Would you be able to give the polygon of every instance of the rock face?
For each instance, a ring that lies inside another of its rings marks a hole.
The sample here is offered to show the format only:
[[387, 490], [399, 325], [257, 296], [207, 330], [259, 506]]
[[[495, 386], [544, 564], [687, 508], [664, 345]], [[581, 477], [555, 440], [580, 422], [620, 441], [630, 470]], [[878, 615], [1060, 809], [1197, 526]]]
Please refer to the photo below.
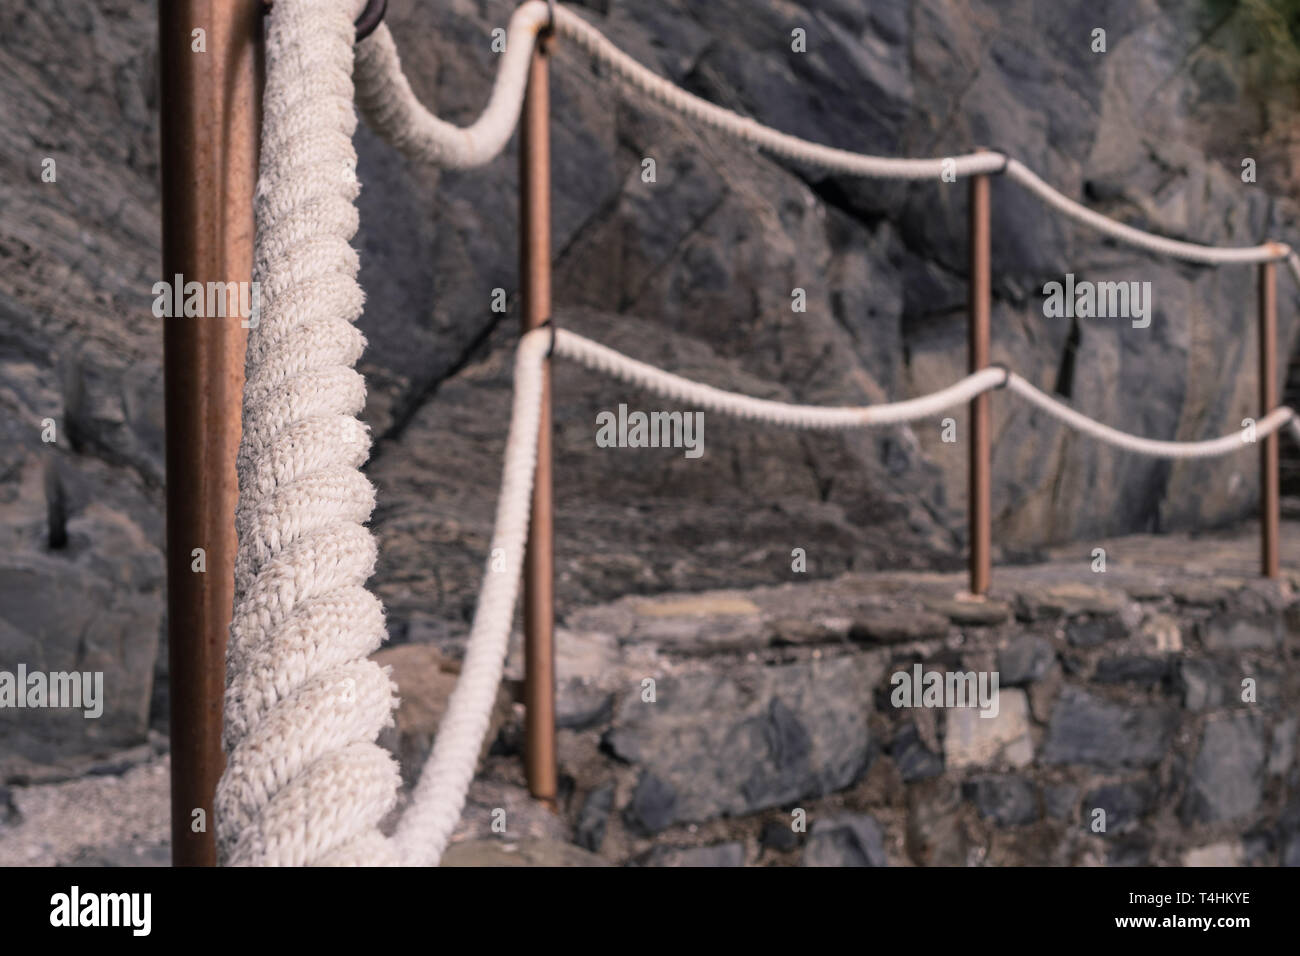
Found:
[[[155, 5], [139, 0], [35, 0], [0, 11], [0, 332], [0, 590], [0, 666], [17, 662], [39, 644], [45, 660], [95, 659], [116, 687], [101, 741], [132, 737], [164, 722], [161, 563], [163, 457], [160, 323], [149, 313], [159, 262]], [[636, 58], [686, 88], [785, 131], [836, 146], [888, 155], [945, 155], [987, 144], [1009, 150], [1066, 192], [1134, 223], [1198, 241], [1247, 244], [1268, 236], [1296, 240], [1296, 206], [1280, 194], [1290, 170], [1261, 161], [1258, 184], [1243, 184], [1215, 119], [1257, 116], [1229, 29], [1210, 33], [1210, 5], [1128, 1], [1000, 4], [928, 0], [771, 2], [586, 2], [579, 10]], [[643, 359], [725, 388], [808, 403], [864, 403], [923, 394], [964, 374], [965, 186], [854, 181], [757, 155], [622, 94], [578, 52], [560, 43], [553, 72], [554, 226], [556, 321]], [[396, 641], [455, 640], [466, 632], [490, 531], [506, 426], [516, 287], [516, 146], [483, 170], [449, 174], [412, 167], [365, 129], [359, 131], [365, 355], [381, 558], [376, 578]], [[709, 417], [704, 456], [687, 460], [679, 450], [597, 448], [594, 416], [623, 402], [652, 411], [665, 404], [576, 368], [556, 368], [557, 580], [562, 603], [604, 601], [620, 595], [776, 582], [802, 547], [814, 578], [860, 569], [954, 564], [963, 544], [966, 417], [956, 410], [957, 444], [944, 444], [939, 420], [866, 434], [802, 435]], [[995, 182], [993, 354], [1098, 418], [1153, 435], [1192, 438], [1234, 429], [1254, 408], [1254, 352], [1238, 321], [1253, 298], [1252, 270], [1194, 268], [1112, 246], [1052, 216], [1013, 184]], [[1168, 465], [1079, 441], [1009, 397], [994, 398], [996, 543], [1011, 553], [1104, 533], [1213, 524], [1247, 515], [1254, 495], [1253, 459]], [[514, 0], [476, 4], [392, 3], [389, 18], [415, 92], [447, 118], [465, 122], [485, 103], [497, 63], [489, 33], [507, 22]], [[1152, 282], [1153, 322], [1045, 319], [1040, 289], [1069, 271], [1089, 279]], [[0, 749], [45, 757], [100, 746], [91, 735], [33, 730], [22, 744], [0, 723]], [[1292, 288], [1284, 275], [1279, 306], [1284, 354], [1296, 338]], [[864, 619], [863, 638], [886, 642], [908, 636], [888, 621]], [[1107, 29], [1107, 53], [1090, 51], [1092, 29]], [[1265, 639], [1230, 627], [1223, 642]], [[793, 30], [805, 31], [806, 53], [792, 50]], [[796, 773], [844, 775], [814, 763]], [[512, 307], [492, 311], [497, 289]]]
[[[629, 823], [649, 834], [676, 823], [750, 813], [807, 796], [832, 792], [852, 784], [866, 768], [870, 739], [867, 718], [872, 689], [880, 677], [878, 669], [854, 657], [776, 667], [750, 666], [723, 673], [713, 672], [658, 682], [653, 703], [638, 689], [625, 698], [603, 743], [612, 756], [645, 768], [628, 812]], [[720, 710], [727, 719], [701, 724], [699, 715], [709, 710]]]

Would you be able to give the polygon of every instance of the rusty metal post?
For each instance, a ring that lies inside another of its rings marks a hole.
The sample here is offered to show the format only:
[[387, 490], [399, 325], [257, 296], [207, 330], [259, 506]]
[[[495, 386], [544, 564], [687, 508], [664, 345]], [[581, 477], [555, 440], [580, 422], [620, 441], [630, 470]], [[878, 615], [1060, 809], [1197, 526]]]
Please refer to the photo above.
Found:
[[[544, 372], [536, 470], [525, 564], [525, 749], [526, 777], [531, 795], [554, 808], [557, 791], [556, 723], [554, 644], [551, 377], [548, 359]], [[551, 318], [551, 176], [549, 124], [549, 62], [551, 37], [544, 34], [538, 40], [531, 61], [520, 139], [520, 264], [524, 332], [535, 328]]]
[[[1273, 261], [1260, 264], [1258, 293], [1259, 417], [1263, 417], [1278, 405], [1277, 356], [1276, 265]], [[1260, 451], [1261, 570], [1264, 577], [1274, 578], [1279, 576], [1280, 477], [1279, 470], [1279, 434], [1275, 431], [1263, 440]]]
[[[991, 560], [990, 421], [988, 392], [971, 399], [968, 486], [968, 508], [970, 563], [970, 592], [975, 595], [985, 594], [991, 582]], [[990, 309], [991, 289], [990, 266], [990, 184], [988, 175], [981, 174], [970, 177], [969, 200], [969, 254], [970, 258], [968, 347], [969, 371], [973, 373], [988, 366], [990, 358]]]
[[[221, 742], [224, 655], [233, 602], [237, 484], [235, 462], [239, 438], [246, 333], [236, 307], [231, 317], [176, 317], [163, 319], [166, 462], [166, 526], [171, 772], [172, 857], [174, 865], [214, 865], [213, 803], [216, 785], [224, 764]], [[167, 0], [159, 4], [163, 275], [166, 282], [251, 282], [253, 256], [253, 195], [257, 175], [262, 74], [262, 0]]]

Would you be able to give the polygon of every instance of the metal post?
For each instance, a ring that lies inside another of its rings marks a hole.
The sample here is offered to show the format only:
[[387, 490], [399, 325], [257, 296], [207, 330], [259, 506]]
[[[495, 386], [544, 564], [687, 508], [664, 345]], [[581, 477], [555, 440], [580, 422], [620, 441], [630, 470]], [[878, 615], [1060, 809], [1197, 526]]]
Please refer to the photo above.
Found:
[[[213, 804], [216, 785], [224, 764], [221, 742], [224, 655], [233, 602], [237, 484], [235, 462], [239, 438], [246, 332], [237, 313], [229, 317], [177, 317], [163, 319], [166, 461], [166, 527], [171, 768], [172, 857], [174, 865], [214, 865]], [[159, 3], [163, 276], [167, 282], [251, 282], [253, 254], [253, 195], [257, 176], [262, 68], [261, 0], [169, 0]]]
[[[988, 393], [982, 393], [970, 401], [970, 421], [968, 507], [970, 562], [970, 592], [975, 595], [985, 595], [990, 583], [991, 569], [990, 422]], [[988, 176], [981, 174], [970, 177], [969, 202], [969, 250], [970, 260], [968, 356], [970, 373], [987, 367], [990, 359], [990, 185]]]
[[[549, 360], [545, 368], [535, 477], [525, 567], [525, 747], [526, 777], [531, 795], [554, 808], [557, 790], [555, 679], [554, 649], [551, 377]], [[520, 140], [521, 272], [524, 332], [536, 328], [551, 317], [551, 246], [549, 100], [549, 58], [551, 37], [544, 35], [538, 39], [531, 61]]]
[[[1260, 264], [1258, 294], [1259, 414], [1261, 418], [1278, 404], [1276, 343], [1277, 335], [1276, 291], [1276, 265], [1273, 261]], [[1279, 434], [1275, 431], [1263, 440], [1260, 451], [1261, 567], [1263, 576], [1273, 578], [1279, 577], [1280, 476], [1279, 471]]]

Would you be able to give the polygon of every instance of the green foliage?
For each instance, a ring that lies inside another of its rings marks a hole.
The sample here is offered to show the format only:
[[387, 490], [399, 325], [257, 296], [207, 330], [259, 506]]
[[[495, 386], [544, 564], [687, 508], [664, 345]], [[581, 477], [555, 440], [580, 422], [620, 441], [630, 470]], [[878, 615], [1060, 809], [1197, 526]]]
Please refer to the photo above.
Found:
[[1209, 7], [1217, 22], [1230, 26], [1247, 43], [1251, 53], [1257, 55], [1261, 78], [1271, 83], [1284, 84], [1295, 84], [1300, 81], [1300, 0], [1209, 0]]

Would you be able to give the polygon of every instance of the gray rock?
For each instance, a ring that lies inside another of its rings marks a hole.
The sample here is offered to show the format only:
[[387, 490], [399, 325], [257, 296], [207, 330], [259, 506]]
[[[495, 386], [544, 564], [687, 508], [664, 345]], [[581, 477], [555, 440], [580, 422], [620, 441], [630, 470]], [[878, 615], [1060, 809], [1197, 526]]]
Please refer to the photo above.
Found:
[[1268, 772], [1273, 775], [1281, 775], [1286, 773], [1294, 763], [1297, 732], [1300, 731], [1300, 717], [1293, 715], [1279, 721], [1274, 729], [1268, 760]]
[[972, 778], [963, 784], [963, 795], [973, 803], [981, 816], [1004, 826], [1014, 826], [1034, 822], [1040, 815], [1036, 791], [1032, 783], [1023, 777], [1015, 775], [984, 775]]
[[584, 802], [575, 824], [574, 843], [591, 852], [598, 852], [603, 843], [610, 813], [613, 809], [615, 793], [613, 783], [607, 783], [590, 792]]
[[997, 716], [985, 717], [979, 709], [972, 707], [959, 707], [948, 709], [945, 716], [944, 751], [945, 765], [949, 768], [976, 766], [991, 766], [1004, 763], [1013, 767], [1022, 767], [1032, 762], [1034, 750], [1030, 729], [1030, 716], [1027, 694], [1021, 689], [999, 689]]
[[1200, 745], [1187, 785], [1181, 813], [1186, 821], [1214, 822], [1239, 819], [1253, 812], [1261, 801], [1266, 748], [1258, 720], [1250, 714], [1236, 714], [1207, 720]]
[[1172, 662], [1166, 658], [1156, 658], [1129, 656], [1104, 658], [1097, 662], [1094, 679], [1100, 683], [1132, 683], [1152, 687], [1157, 686], [1171, 679], [1173, 668]]
[[652, 774], [646, 772], [640, 778], [625, 812], [625, 818], [632, 827], [646, 834], [653, 834], [665, 829], [677, 820], [678, 795], [673, 787]]
[[1098, 646], [1108, 641], [1123, 639], [1128, 635], [1122, 621], [1117, 615], [1103, 617], [1085, 616], [1070, 621], [1066, 627], [1066, 636], [1069, 643], [1075, 647], [1088, 648]]
[[874, 688], [882, 675], [883, 665], [851, 656], [771, 667], [752, 666], [693, 673], [659, 681], [656, 703], [642, 702], [639, 692], [626, 695], [602, 744], [612, 755], [645, 769], [629, 817], [655, 832], [674, 822], [702, 821], [721, 815], [739, 815], [840, 789], [854, 782], [867, 766], [870, 738], [867, 722]]
[[788, 821], [770, 821], [765, 823], [760, 833], [759, 841], [762, 846], [781, 852], [787, 852], [798, 846], [800, 838]]
[[1054, 820], [1067, 821], [1076, 820], [1080, 796], [1080, 788], [1072, 784], [1051, 784], [1043, 787], [1043, 802], [1046, 815]]
[[78, 867], [103, 867], [107, 868], [130, 867], [170, 867], [172, 863], [171, 845], [149, 845], [134, 843], [116, 846], [83, 850], [70, 865]]
[[1100, 699], [1072, 685], [1063, 690], [1052, 712], [1042, 758], [1048, 764], [1084, 763], [1104, 767], [1149, 766], [1160, 761], [1167, 753], [1171, 737], [1178, 722], [1178, 714], [1170, 708], [1155, 706], [1125, 706]]
[[1223, 680], [1215, 664], [1209, 660], [1185, 659], [1178, 664], [1178, 685], [1181, 690], [1183, 707], [1192, 711], [1202, 711], [1222, 706], [1225, 698]]
[[0, 785], [0, 826], [10, 826], [19, 823], [22, 819], [21, 814], [14, 802], [11, 791], [6, 787]]
[[994, 600], [975, 600], [931, 599], [926, 601], [926, 605], [929, 610], [945, 616], [954, 624], [960, 626], [985, 627], [1003, 623], [1009, 619], [1011, 612], [1010, 606], [1005, 602]]
[[708, 846], [692, 847], [658, 846], [652, 849], [641, 861], [641, 865], [656, 867], [739, 867], [745, 864], [745, 850], [742, 844], [733, 842]]
[[889, 865], [884, 849], [882, 830], [874, 818], [866, 814], [850, 814], [814, 822], [803, 854], [802, 865], [821, 867], [879, 867]]
[[609, 862], [572, 844], [555, 840], [533, 839], [506, 842], [498, 839], [469, 840], [452, 844], [443, 854], [440, 865], [447, 867], [608, 867]]
[[1106, 833], [1122, 832], [1132, 827], [1151, 810], [1155, 789], [1149, 782], [1141, 780], [1104, 785], [1089, 792], [1084, 796], [1083, 803], [1085, 817], [1091, 823], [1094, 811], [1100, 809], [1105, 811]]
[[849, 632], [849, 638], [854, 641], [873, 644], [888, 644], [937, 638], [946, 635], [949, 621], [941, 615], [919, 610], [887, 609], [882, 608], [860, 613], [854, 620]]
[[1107, 865], [1117, 867], [1150, 866], [1152, 846], [1150, 837], [1140, 832], [1134, 832], [1122, 836], [1110, 843], [1106, 857]]
[[910, 721], [901, 725], [896, 732], [890, 752], [903, 780], [910, 781], [924, 779], [940, 775], [943, 771], [943, 760], [941, 755], [930, 750], [922, 740], [914, 722]]
[[1236, 616], [1211, 618], [1198, 629], [1202, 641], [1209, 650], [1243, 650], [1276, 648], [1283, 638], [1283, 620], [1279, 614], [1265, 619], [1247, 619]]
[[1036, 636], [1024, 636], [1013, 640], [997, 654], [1000, 685], [1006, 687], [1019, 686], [1039, 681], [1048, 674], [1055, 660], [1055, 650], [1049, 641]]
[[1286, 838], [1282, 848], [1281, 859], [1281, 865], [1287, 867], [1300, 867], [1300, 834], [1295, 834]]

